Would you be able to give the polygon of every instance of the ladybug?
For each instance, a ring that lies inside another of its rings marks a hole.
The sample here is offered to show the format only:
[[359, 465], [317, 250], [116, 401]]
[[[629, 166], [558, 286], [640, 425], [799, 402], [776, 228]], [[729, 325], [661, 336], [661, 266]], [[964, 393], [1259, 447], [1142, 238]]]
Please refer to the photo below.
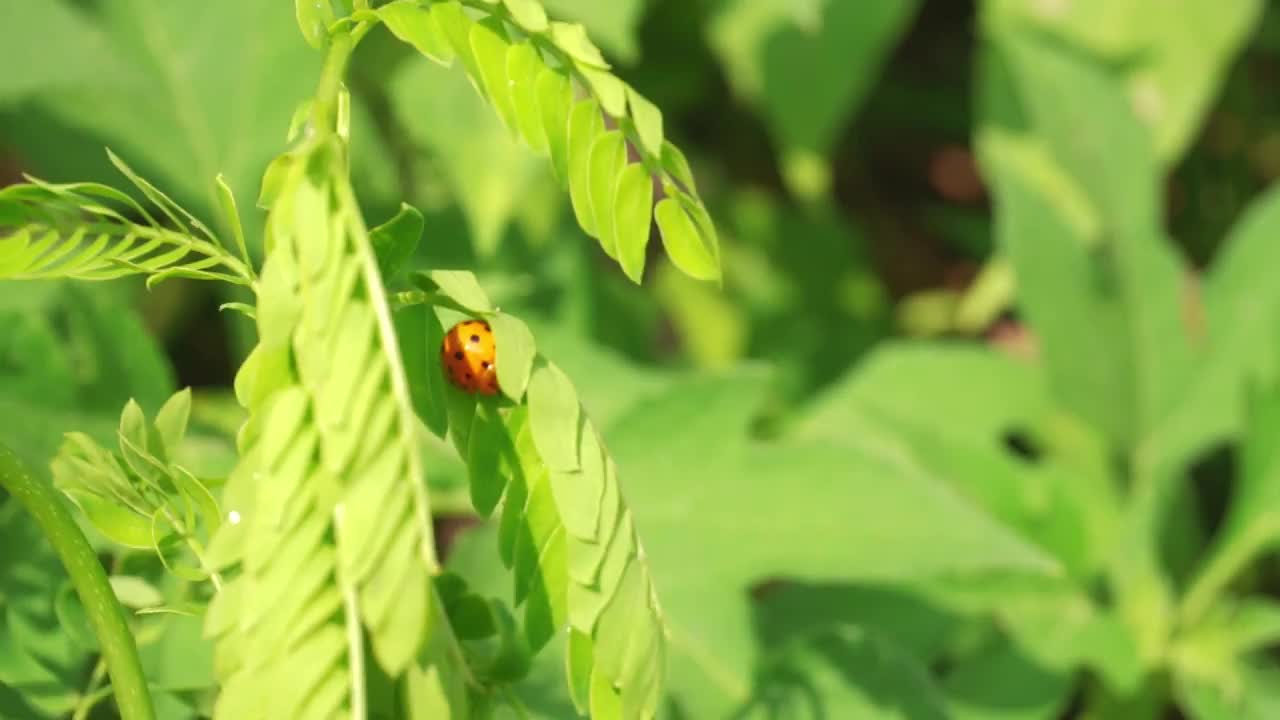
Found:
[[441, 361], [445, 373], [453, 383], [464, 391], [486, 395], [496, 395], [499, 389], [496, 373], [496, 345], [490, 326], [487, 322], [476, 320], [467, 320], [454, 325], [443, 339], [441, 350]]

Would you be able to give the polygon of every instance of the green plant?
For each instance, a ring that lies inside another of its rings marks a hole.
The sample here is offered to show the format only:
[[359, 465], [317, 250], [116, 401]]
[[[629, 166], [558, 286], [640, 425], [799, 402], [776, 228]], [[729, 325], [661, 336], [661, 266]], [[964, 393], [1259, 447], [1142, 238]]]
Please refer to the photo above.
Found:
[[[1275, 106], [1266, 86], [1280, 46], [1280, 13], [1258, 1], [1140, 0], [921, 2], [545, 0], [551, 15], [583, 21], [617, 66], [530, 1], [304, 3], [52, 0], [0, 5], [0, 59], [43, 58], [30, 73], [0, 73], [0, 139], [18, 165], [50, 178], [130, 179], [128, 195], [99, 184], [24, 183], [0, 190], [1, 275], [0, 340], [0, 436], [32, 471], [46, 512], [57, 488], [107, 569], [103, 607], [86, 607], [26, 506], [0, 492], [0, 716], [111, 718], [110, 697], [138, 686], [93, 636], [113, 595], [125, 613], [156, 716], [417, 716], [1071, 720], [1272, 718], [1280, 701], [1274, 465], [1280, 308], [1274, 274], [1277, 194], [1258, 190], [1279, 176]], [[478, 401], [443, 381], [437, 352], [446, 327], [479, 316], [497, 333], [502, 397]], [[234, 362], [208, 386], [173, 394], [195, 369], [184, 345]], [[100, 145], [108, 143], [174, 196], [164, 195]], [[667, 255], [641, 251], [655, 222]], [[237, 206], [267, 168], [257, 207]], [[62, 40], [55, 57], [29, 38]], [[662, 122], [632, 84], [663, 106]]]
[[[227, 305], [257, 320], [259, 342], [236, 376], [237, 397], [250, 415], [236, 438], [240, 457], [217, 502], [207, 485], [169, 458], [185, 432], [191, 396], [175, 395], [150, 424], [132, 401], [121, 418], [118, 454], [73, 433], [54, 465], [55, 481], [100, 532], [126, 548], [150, 548], [181, 579], [211, 584], [173, 611], [203, 613], [206, 633], [216, 639], [217, 717], [458, 716], [516, 700], [507, 688], [527, 674], [531, 657], [555, 637], [567, 644], [569, 689], [578, 709], [598, 717], [652, 717], [662, 696], [666, 651], [661, 606], [613, 462], [564, 373], [537, 352], [533, 335], [519, 319], [495, 309], [469, 271], [416, 272], [393, 306], [386, 284], [418, 243], [423, 217], [407, 206], [383, 227], [367, 230], [349, 179], [350, 99], [343, 82], [353, 49], [380, 24], [438, 63], [458, 62], [510, 129], [550, 161], [585, 230], [638, 282], [643, 274], [651, 224], [656, 220], [671, 261], [698, 279], [719, 279], [717, 237], [682, 153], [664, 138], [660, 111], [613, 74], [580, 25], [553, 22], [534, 0], [466, 3], [400, 0], [372, 9], [366, 1], [345, 9], [299, 0], [296, 18], [306, 38], [326, 55], [316, 95], [298, 110], [288, 136], [295, 145], [267, 168], [259, 204], [268, 210], [261, 275], [254, 270], [233, 194], [219, 178], [217, 197], [239, 258], [202, 223], [112, 155], [111, 159], [169, 222], [165, 225], [127, 195], [101, 184], [19, 184], [0, 191], [6, 234], [0, 244], [0, 278], [101, 280], [139, 272], [152, 284], [174, 277], [229, 281], [252, 288], [256, 302]], [[460, 577], [440, 575], [417, 435], [420, 417], [433, 432], [451, 437], [468, 464], [473, 504], [485, 516], [502, 506], [501, 560], [514, 573], [515, 608], [469, 594]], [[461, 313], [490, 320], [502, 351], [499, 378], [505, 399], [480, 401], [446, 385], [435, 358], [444, 319]], [[149, 715], [122, 702], [127, 717]]]

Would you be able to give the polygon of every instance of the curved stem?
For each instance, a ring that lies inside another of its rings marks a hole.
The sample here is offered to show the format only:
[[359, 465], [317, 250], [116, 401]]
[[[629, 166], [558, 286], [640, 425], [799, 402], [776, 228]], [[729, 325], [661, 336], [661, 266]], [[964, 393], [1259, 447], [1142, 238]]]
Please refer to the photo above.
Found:
[[102, 657], [115, 689], [116, 701], [123, 720], [154, 720], [154, 711], [142, 670], [134, 638], [126, 622], [126, 617], [109, 584], [106, 574], [91, 547], [51, 484], [39, 481], [28, 473], [13, 452], [0, 445], [0, 484], [32, 515], [59, 556], [71, 579], [101, 646]]

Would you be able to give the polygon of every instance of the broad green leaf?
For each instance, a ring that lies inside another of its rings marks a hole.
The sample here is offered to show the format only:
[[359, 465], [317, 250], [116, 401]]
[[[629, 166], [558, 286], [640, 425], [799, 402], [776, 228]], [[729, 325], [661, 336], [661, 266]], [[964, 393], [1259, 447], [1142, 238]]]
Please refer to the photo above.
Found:
[[591, 196], [593, 186], [592, 169], [593, 148], [605, 131], [604, 123], [599, 104], [593, 98], [579, 102], [573, 106], [568, 119], [568, 181], [573, 208], [579, 224], [588, 235], [600, 239], [603, 233], [597, 224]]
[[573, 107], [572, 85], [570, 79], [561, 72], [548, 67], [544, 67], [539, 70], [535, 87], [537, 107], [555, 175], [564, 189], [569, 187], [570, 170], [569, 127], [570, 111]]
[[1192, 584], [1183, 607], [1184, 620], [1193, 622], [1210, 608], [1223, 588], [1261, 554], [1275, 547], [1280, 541], [1280, 450], [1274, 440], [1280, 429], [1280, 383], [1272, 382], [1255, 390], [1250, 405], [1249, 422], [1245, 432], [1243, 456], [1240, 478], [1235, 487], [1226, 519], [1199, 575]]
[[384, 24], [397, 38], [412, 45], [421, 53], [436, 62], [446, 66], [452, 62], [455, 54], [437, 19], [437, 15], [428, 8], [422, 6], [414, 0], [397, 0], [377, 9], [376, 12]]
[[580, 468], [579, 453], [580, 409], [576, 393], [570, 381], [556, 365], [538, 358], [534, 363], [528, 386], [529, 421], [536, 446], [541, 458], [552, 471], [572, 472]]
[[505, 313], [497, 313], [490, 320], [498, 353], [495, 359], [498, 381], [503, 393], [517, 403], [522, 400], [531, 374], [536, 353], [536, 343], [532, 333], [522, 320]]
[[540, 71], [546, 67], [532, 42], [526, 41], [521, 43], [511, 45], [507, 57], [506, 74], [509, 80], [516, 125], [523, 139], [536, 153], [548, 153], [547, 133], [543, 129], [543, 122], [541, 110], [538, 104], [537, 83]]
[[1260, 660], [1252, 661], [1247, 660], [1236, 664], [1232, 669], [1238, 680], [1235, 686], [1221, 687], [1210, 682], [1181, 678], [1174, 688], [1181, 708], [1193, 720], [1265, 720], [1276, 716], [1280, 711], [1280, 670], [1273, 661]]
[[[1043, 377], [1037, 369], [986, 349], [916, 344], [886, 346], [874, 353], [829, 392], [802, 422], [806, 435], [857, 444], [858, 428], [869, 420], [899, 435], [910, 447], [915, 458], [1028, 540], [1044, 548], [1080, 577], [1087, 577], [1098, 570], [1108, 555], [1115, 537], [1120, 502], [1105, 471], [1105, 457], [1054, 457], [1051, 414], [1053, 403]], [[1017, 457], [1007, 446], [1012, 436], [1045, 448], [1035, 462]], [[967, 378], [965, 383], [953, 382], [956, 376]]]
[[1175, 163], [1193, 137], [1226, 68], [1256, 23], [1264, 3], [1248, 0], [1225, 7], [1210, 0], [1192, 0], [1182, 3], [1175, 14], [1160, 14], [1161, 5], [1145, 0], [1110, 2], [1106, 0], [1079, 0], [1049, 12], [1038, 12], [1033, 5], [1013, 0], [988, 1], [988, 23], [1002, 34], [1025, 32], [1032, 28], [1049, 31], [1108, 62], [1124, 62], [1119, 76], [1129, 88], [1143, 121], [1151, 127], [1159, 154], [1166, 165]]
[[842, 718], [943, 720], [951, 717], [943, 694], [930, 677], [926, 667], [882, 635], [858, 628], [839, 627], [827, 629], [767, 658], [760, 678], [759, 695], [739, 716], [753, 720], [775, 717], [821, 717], [812, 703], [818, 698], [823, 713]]
[[[303, 19], [313, 28], [315, 3], [261, 3], [250, 0], [218, 2], [135, 0], [104, 5], [93, 13], [100, 43], [55, 37], [68, 61], [99, 68], [82, 82], [49, 85], [31, 99], [43, 111], [75, 131], [92, 135], [98, 148], [105, 144], [136, 163], [137, 168], [201, 216], [211, 216], [217, 205], [213, 181], [220, 172], [239, 197], [253, 196], [263, 168], [279, 150], [280, 139], [298, 102], [312, 91], [320, 60], [300, 34], [295, 9], [308, 9]], [[84, 176], [86, 172], [65, 157], [64, 144], [72, 136], [41, 128], [44, 140], [37, 142], [36, 128], [22, 129], [9, 140], [29, 150], [30, 167], [41, 173]], [[203, 41], [211, 36], [224, 39], [216, 44]], [[5, 29], [22, 26], [0, 23]]]
[[946, 677], [945, 686], [951, 717], [957, 720], [1036, 720], [1058, 716], [1069, 699], [1071, 679], [1068, 673], [1056, 673], [1042, 668], [1016, 652], [1012, 646], [1004, 645], [989, 650], [974, 658], [968, 658]]
[[667, 197], [658, 202], [655, 211], [655, 216], [667, 255], [682, 272], [696, 279], [715, 281], [720, 279], [721, 275], [718, 260], [706, 247], [695, 223], [682, 208], [678, 199]]
[[596, 231], [602, 248], [612, 258], [618, 258], [616, 214], [617, 196], [620, 175], [626, 164], [626, 141], [621, 131], [613, 130], [598, 136], [590, 152], [588, 189], [593, 220], [592, 224]]
[[617, 179], [616, 197], [614, 201], [613, 222], [617, 243], [617, 255], [623, 270], [632, 281], [639, 284], [642, 280], [652, 224], [654, 181], [643, 164], [633, 163], [623, 168]]
[[495, 17], [489, 17], [475, 24], [471, 30], [471, 44], [479, 72], [485, 86], [486, 94], [503, 123], [510, 132], [516, 133], [518, 126], [512, 94], [512, 88], [507, 73], [507, 54], [512, 45], [506, 36], [502, 21]]
[[402, 203], [398, 213], [386, 222], [370, 231], [370, 240], [378, 262], [379, 272], [384, 281], [395, 277], [414, 254], [420, 241], [424, 226], [424, 219], [421, 212], [406, 203]]
[[1273, 188], [1254, 201], [1230, 232], [1223, 247], [1204, 276], [1203, 291], [1205, 321], [1208, 327], [1207, 353], [1184, 392], [1180, 402], [1146, 440], [1144, 449], [1163, 467], [1177, 467], [1219, 442], [1239, 432], [1246, 423], [1246, 380], [1251, 377], [1268, 378], [1277, 366], [1278, 347], [1273, 330], [1280, 313], [1280, 295], [1266, 270], [1276, 255], [1273, 232], [1280, 224], [1280, 188]]
[[[759, 579], [776, 577], [853, 582], [902, 580], [1000, 570], [1048, 575], [1058, 571], [1054, 562], [973, 507], [932, 471], [913, 463], [899, 441], [868, 422], [853, 448], [803, 440], [761, 445], [747, 439], [746, 426], [766, 384], [762, 376], [744, 373], [675, 383], [665, 394], [642, 405], [604, 431], [642, 540], [672, 639], [670, 683], [690, 717], [716, 717], [749, 698], [752, 686], [751, 647], [745, 590]], [[845, 508], [838, 521], [814, 524], [833, 507]], [[878, 548], [876, 553], [849, 553], [849, 548]], [[770, 517], [767, 525], [748, 519]]]

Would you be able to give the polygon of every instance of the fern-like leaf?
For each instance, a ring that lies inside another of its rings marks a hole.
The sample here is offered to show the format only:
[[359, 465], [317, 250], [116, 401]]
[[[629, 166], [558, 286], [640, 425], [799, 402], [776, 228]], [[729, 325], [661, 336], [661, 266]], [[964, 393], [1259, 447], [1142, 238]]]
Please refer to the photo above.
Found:
[[[434, 304], [453, 313], [461, 309], [488, 320], [494, 331], [503, 389], [511, 403], [467, 395], [449, 385], [445, 390], [449, 409], [448, 432], [467, 461], [473, 501], [480, 515], [499, 514], [499, 557], [512, 574], [516, 604], [523, 607], [523, 634], [534, 652], [558, 635], [566, 641], [568, 683], [576, 706], [594, 718], [652, 718], [661, 699], [666, 671], [666, 634], [658, 599], [632, 514], [625, 502], [616, 467], [597, 429], [582, 408], [570, 379], [551, 362], [538, 355], [526, 325], [511, 315], [487, 309], [492, 305], [470, 272], [436, 272], [417, 278]], [[438, 376], [428, 381], [444, 380], [439, 366], [427, 369]]]
[[226, 562], [239, 568], [211, 611], [208, 631], [218, 637], [217, 668], [225, 683], [217, 710], [218, 718], [254, 718], [363, 716], [364, 708], [363, 644], [367, 638], [374, 660], [392, 678], [406, 677], [411, 694], [420, 683], [443, 683], [458, 697], [464, 670], [438, 641], [448, 630], [429, 627], [440, 611], [434, 606], [431, 576], [437, 566], [415, 433], [416, 423], [380, 277], [367, 232], [344, 173], [340, 140], [332, 137], [287, 154], [274, 171], [282, 173], [267, 224], [268, 254], [260, 283], [257, 321], [261, 340], [237, 376], [237, 394], [251, 414], [238, 439], [243, 459], [228, 483], [224, 503], [239, 515], [239, 525], [225, 526], [215, 542]]
[[34, 178], [0, 190], [0, 280], [67, 278], [86, 280], [108, 280], [135, 274], [147, 275], [151, 284], [176, 276], [222, 281], [251, 286], [255, 276], [247, 258], [237, 258], [220, 245], [209, 229], [112, 155], [113, 162], [156, 206], [174, 227], [163, 226], [154, 215], [130, 196], [112, 187], [95, 183], [52, 184]]

